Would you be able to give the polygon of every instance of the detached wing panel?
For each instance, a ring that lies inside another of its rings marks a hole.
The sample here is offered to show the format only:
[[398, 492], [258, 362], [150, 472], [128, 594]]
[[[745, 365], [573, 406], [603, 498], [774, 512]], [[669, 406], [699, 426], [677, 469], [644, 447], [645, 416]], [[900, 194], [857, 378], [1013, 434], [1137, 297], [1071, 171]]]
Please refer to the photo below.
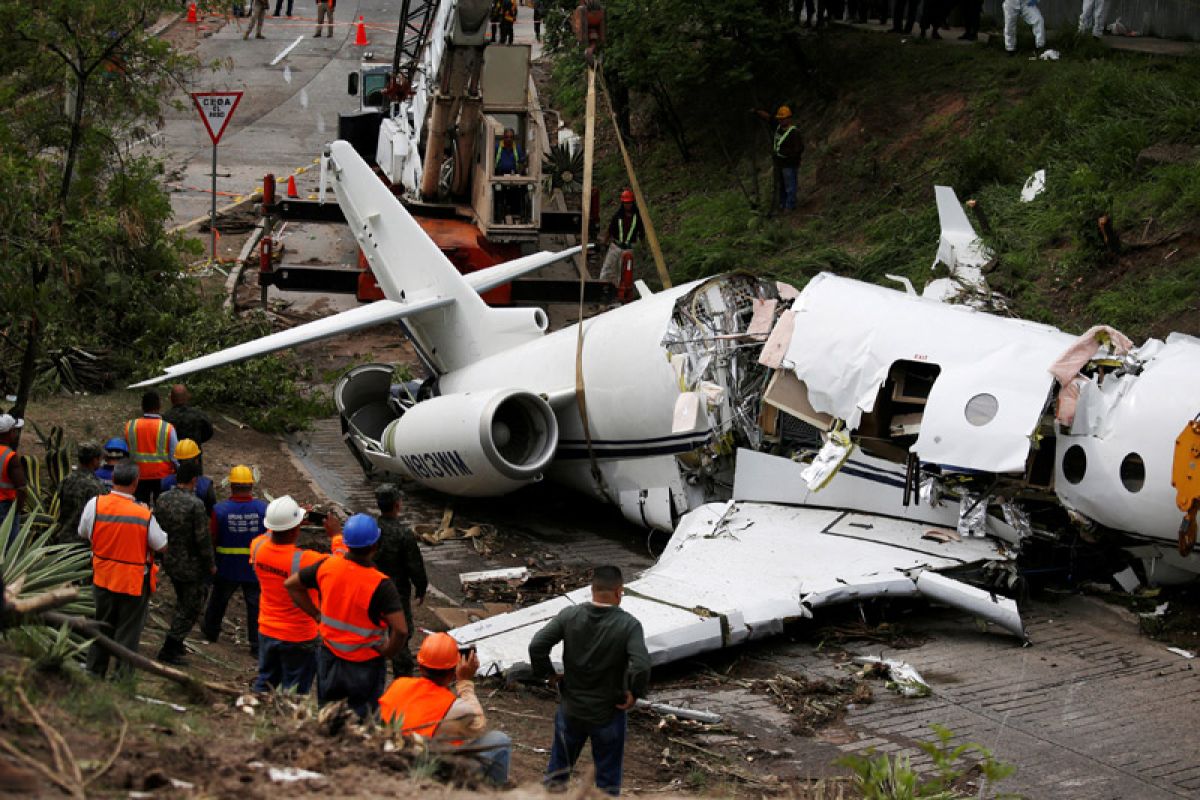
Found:
[[163, 375], [129, 386], [135, 388], [151, 386], [203, 370], [239, 362], [257, 356], [364, 329], [449, 305], [453, 302], [450, 298], [434, 297], [408, 303], [383, 300], [344, 312], [166, 368]]

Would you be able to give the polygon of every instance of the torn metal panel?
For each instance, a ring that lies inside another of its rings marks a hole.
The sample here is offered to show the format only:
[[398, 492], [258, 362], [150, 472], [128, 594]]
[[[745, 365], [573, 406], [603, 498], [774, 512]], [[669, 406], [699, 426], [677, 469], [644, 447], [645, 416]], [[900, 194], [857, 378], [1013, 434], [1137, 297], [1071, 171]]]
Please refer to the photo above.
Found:
[[928, 502], [914, 503], [906, 507], [902, 503], [905, 472], [895, 464], [860, 452], [855, 453], [820, 492], [810, 491], [801, 476], [805, 465], [782, 457], [746, 450], [738, 450], [733, 498], [741, 501], [829, 507], [886, 515], [921, 522], [928, 525], [954, 528], [958, 523], [958, 505], [950, 503], [931, 506]]
[[[659, 664], [780, 632], [787, 620], [810, 617], [817, 607], [882, 593], [911, 594], [918, 586], [907, 574], [1010, 558], [1004, 547], [986, 539], [940, 543], [923, 540], [926, 524], [832, 510], [734, 502], [706, 505], [684, 516], [658, 563], [628, 585], [622, 607], [641, 621], [653, 662]], [[562, 598], [477, 622], [451, 632], [460, 642], [477, 644], [482, 665], [504, 670], [528, 660], [527, 647], [531, 636], [567, 603], [586, 602], [590, 590], [582, 589]]]
[[1081, 384], [1075, 424], [1068, 428], [1060, 425], [1056, 439], [1055, 491], [1060, 500], [1069, 508], [1106, 527], [1168, 541], [1175, 542], [1182, 516], [1175, 504], [1175, 490], [1171, 484], [1175, 440], [1182, 428], [1200, 412], [1200, 343], [1190, 337], [1171, 337], [1164, 343], [1153, 342], [1131, 354], [1140, 364], [1131, 371], [1128, 366], [1118, 367], [1115, 372], [1089, 378]]
[[927, 364], [940, 368], [926, 399], [918, 439], [913, 449], [923, 461], [988, 472], [1023, 472], [1033, 434], [1054, 384], [1047, 368], [1073, 338], [1052, 327], [994, 316], [823, 273], [812, 280], [796, 302], [795, 329], [785, 359], [806, 387], [812, 408], [845, 420], [851, 430], [857, 429], [864, 415], [873, 410], [895, 362]]
[[916, 580], [916, 585], [921, 594], [932, 600], [963, 610], [1003, 629], [1022, 639], [1028, 638], [1016, 604], [1012, 599], [1000, 596], [931, 571], [922, 571]]

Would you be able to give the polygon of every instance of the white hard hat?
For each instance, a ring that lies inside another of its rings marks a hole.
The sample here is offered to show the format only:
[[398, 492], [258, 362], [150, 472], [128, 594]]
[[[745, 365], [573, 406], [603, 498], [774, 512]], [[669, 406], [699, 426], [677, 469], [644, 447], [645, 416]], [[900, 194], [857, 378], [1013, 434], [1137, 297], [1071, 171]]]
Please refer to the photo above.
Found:
[[306, 513], [293, 498], [285, 495], [274, 500], [268, 505], [264, 522], [267, 529], [274, 531], [286, 531], [297, 527], [303, 520]]

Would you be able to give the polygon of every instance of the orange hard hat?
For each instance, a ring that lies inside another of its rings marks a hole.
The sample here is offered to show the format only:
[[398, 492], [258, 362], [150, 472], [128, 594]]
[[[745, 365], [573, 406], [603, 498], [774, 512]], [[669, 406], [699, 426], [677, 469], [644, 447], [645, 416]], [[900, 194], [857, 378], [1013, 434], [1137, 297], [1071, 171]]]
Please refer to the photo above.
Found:
[[631, 203], [635, 201], [635, 197], [633, 193], [630, 189], [626, 189], [621, 193], [620, 198], [621, 202], [626, 203]]
[[460, 657], [458, 644], [455, 639], [446, 633], [434, 633], [424, 640], [418, 652], [417, 663], [421, 666], [434, 670], [446, 670], [455, 668], [458, 664]]

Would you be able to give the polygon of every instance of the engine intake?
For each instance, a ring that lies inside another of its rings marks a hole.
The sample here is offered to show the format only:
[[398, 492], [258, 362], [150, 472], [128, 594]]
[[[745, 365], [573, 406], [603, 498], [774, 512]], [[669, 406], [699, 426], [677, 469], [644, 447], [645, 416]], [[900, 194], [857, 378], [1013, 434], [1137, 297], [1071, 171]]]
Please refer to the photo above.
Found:
[[553, 458], [558, 440], [557, 421], [548, 403], [538, 395], [519, 389], [500, 389], [440, 396], [417, 403], [383, 431], [382, 441], [400, 469], [410, 478], [439, 491], [461, 496], [493, 496], [507, 493], [521, 486], [541, 479], [541, 473]]

